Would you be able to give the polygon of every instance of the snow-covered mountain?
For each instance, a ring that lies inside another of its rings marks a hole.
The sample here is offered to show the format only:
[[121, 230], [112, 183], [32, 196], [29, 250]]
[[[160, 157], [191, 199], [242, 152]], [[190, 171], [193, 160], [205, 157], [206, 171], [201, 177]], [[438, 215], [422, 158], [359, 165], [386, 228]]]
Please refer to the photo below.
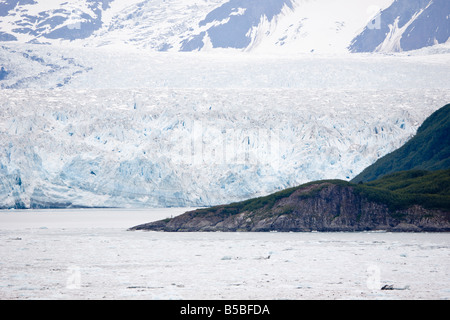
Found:
[[181, 51], [188, 51], [199, 50], [204, 47], [205, 41], [209, 41], [212, 48], [229, 48], [244, 49], [248, 48], [256, 36], [255, 33], [259, 26], [265, 22], [270, 24], [281, 14], [283, 10], [293, 10], [293, 2], [290, 0], [271, 0], [263, 1], [241, 0], [230, 0], [207, 14], [205, 18], [199, 22], [198, 26], [205, 29], [190, 39], [182, 41]]
[[445, 0], [269, 0], [262, 1], [254, 0], [87, 0], [9, 0], [0, 2], [0, 41], [17, 41], [23, 43], [69, 44], [83, 46], [126, 45], [156, 51], [192, 51], [218, 49], [233, 49], [249, 51], [293, 53], [304, 52], [353, 52], [410, 50], [447, 42], [449, 35], [449, 3]]
[[366, 27], [362, 33], [355, 38], [350, 46], [351, 52], [371, 52], [378, 51], [382, 52], [405, 51], [414, 50], [447, 42], [450, 35], [450, 1], [446, 0], [396, 0], [392, 5], [375, 16], [374, 20]]
[[99, 29], [103, 23], [102, 16], [103, 12], [109, 8], [109, 4], [114, 0], [59, 1], [12, 0], [0, 1], [0, 12], [1, 24], [0, 41], [13, 41], [15, 40], [42, 43], [44, 39], [55, 39], [68, 40], [83, 39], [92, 35], [94, 31]]

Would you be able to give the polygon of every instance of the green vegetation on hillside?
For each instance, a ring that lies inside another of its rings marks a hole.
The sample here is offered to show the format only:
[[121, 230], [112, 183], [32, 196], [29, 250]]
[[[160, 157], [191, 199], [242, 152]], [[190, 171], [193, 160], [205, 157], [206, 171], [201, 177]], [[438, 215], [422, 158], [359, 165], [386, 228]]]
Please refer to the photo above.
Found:
[[[256, 211], [264, 208], [266, 211], [272, 209], [277, 201], [290, 196], [296, 191], [303, 188], [314, 185], [329, 183], [349, 186], [351, 183], [341, 180], [322, 180], [320, 181], [314, 181], [294, 187], [285, 189], [269, 195], [250, 199], [245, 201], [237, 202], [226, 205], [221, 205], [197, 210], [197, 213], [203, 214], [212, 213], [220, 213], [222, 215], [232, 215], [247, 211]], [[313, 188], [311, 191], [302, 195], [305, 198], [314, 196], [320, 188]]]
[[441, 170], [450, 168], [450, 103], [435, 112], [429, 117], [424, 122], [418, 130], [416, 135], [403, 146], [395, 151], [383, 157], [366, 169], [352, 180], [353, 183], [373, 181], [385, 175], [399, 171], [416, 170]]
[[278, 200], [291, 196], [295, 191], [318, 185], [301, 194], [300, 199], [310, 198], [316, 196], [320, 190], [328, 184], [332, 184], [347, 187], [352, 187], [357, 193], [371, 201], [387, 205], [391, 211], [395, 211], [408, 208], [414, 205], [419, 205], [427, 209], [435, 209], [450, 210], [450, 170], [429, 171], [421, 170], [412, 170], [395, 173], [383, 177], [383, 178], [367, 183], [362, 183], [356, 184], [341, 180], [325, 180], [310, 182], [302, 185], [277, 192], [267, 196], [256, 198], [221, 206], [197, 210], [196, 214], [216, 214], [224, 217], [233, 215], [247, 211], [252, 212], [259, 211], [267, 213], [271, 211]]
[[386, 204], [392, 211], [409, 208], [413, 205], [419, 205], [428, 209], [437, 209], [450, 210], [450, 170], [427, 171], [423, 170], [410, 170], [387, 175], [380, 179], [364, 184], [359, 184], [355, 186], [357, 192], [364, 196], [369, 200], [376, 202]]

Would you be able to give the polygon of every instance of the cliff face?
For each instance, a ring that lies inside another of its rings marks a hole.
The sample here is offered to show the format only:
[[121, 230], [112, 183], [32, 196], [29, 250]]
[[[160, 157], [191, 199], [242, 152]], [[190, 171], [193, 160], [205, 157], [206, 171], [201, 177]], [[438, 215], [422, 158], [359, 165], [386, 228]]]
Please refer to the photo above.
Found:
[[132, 228], [129, 230], [148, 230], [173, 232], [178, 231], [190, 232], [199, 231], [221, 231], [225, 232], [240, 231], [277, 231], [281, 232], [328, 231], [359, 231], [378, 230], [411, 232], [426, 231], [432, 232], [443, 231], [450, 231], [450, 212], [443, 210], [431, 210], [416, 205], [403, 210], [392, 211], [386, 205], [368, 200], [357, 191], [354, 186], [329, 182], [302, 186], [287, 196], [280, 197], [274, 201], [254, 210], [241, 209], [231, 206], [222, 206], [206, 209], [201, 209], [189, 212], [174, 218], [141, 225]]

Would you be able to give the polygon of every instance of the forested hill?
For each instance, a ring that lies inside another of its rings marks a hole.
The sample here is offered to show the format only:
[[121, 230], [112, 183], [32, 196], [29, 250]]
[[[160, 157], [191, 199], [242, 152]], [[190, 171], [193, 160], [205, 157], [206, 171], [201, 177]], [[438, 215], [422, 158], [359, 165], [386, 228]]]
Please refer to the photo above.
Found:
[[441, 170], [450, 168], [450, 104], [447, 105], [438, 110], [425, 120], [418, 130], [416, 135], [404, 145], [400, 148], [389, 154], [381, 158], [376, 162], [364, 170], [351, 181], [355, 183], [373, 181], [385, 175], [399, 171], [414, 170]]

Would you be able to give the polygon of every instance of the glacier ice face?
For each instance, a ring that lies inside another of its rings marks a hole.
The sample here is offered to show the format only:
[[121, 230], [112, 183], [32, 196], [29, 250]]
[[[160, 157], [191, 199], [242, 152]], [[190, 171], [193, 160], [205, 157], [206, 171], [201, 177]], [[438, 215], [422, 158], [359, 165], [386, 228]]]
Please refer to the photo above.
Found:
[[[447, 90], [389, 90], [265, 89], [152, 88], [148, 89], [106, 89], [0, 90], [0, 195], [0, 206], [4, 208], [13, 207], [139, 207], [200, 206], [226, 203], [264, 194], [312, 180], [331, 178], [349, 179], [380, 157], [398, 147], [414, 134], [419, 124], [449, 98]], [[388, 107], [389, 114], [380, 113]]]

